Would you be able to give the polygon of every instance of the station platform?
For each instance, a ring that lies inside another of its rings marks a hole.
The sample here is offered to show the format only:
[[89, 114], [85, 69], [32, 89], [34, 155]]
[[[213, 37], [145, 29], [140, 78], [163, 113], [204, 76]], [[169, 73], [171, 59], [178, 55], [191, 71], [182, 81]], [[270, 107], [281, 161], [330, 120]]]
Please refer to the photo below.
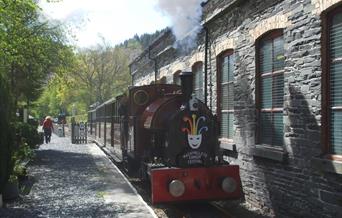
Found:
[[21, 196], [19, 200], [7, 203], [4, 208], [0, 208], [0, 217], [125, 217], [129, 218], [138, 217], [154, 218], [157, 217], [153, 211], [141, 197], [134, 188], [119, 170], [107, 157], [101, 149], [95, 143], [83, 144], [71, 144], [70, 137], [59, 137], [53, 134], [51, 143], [41, 145], [37, 151], [35, 159], [29, 166], [29, 174], [33, 182], [32, 188], [28, 195]]
[[123, 161], [122, 152], [119, 144], [115, 144], [114, 146], [106, 145], [101, 141], [95, 138], [95, 137], [91, 135], [89, 136], [88, 137], [88, 142], [92, 142], [98, 145], [106, 154], [107, 155], [111, 157], [116, 163], [120, 163]]

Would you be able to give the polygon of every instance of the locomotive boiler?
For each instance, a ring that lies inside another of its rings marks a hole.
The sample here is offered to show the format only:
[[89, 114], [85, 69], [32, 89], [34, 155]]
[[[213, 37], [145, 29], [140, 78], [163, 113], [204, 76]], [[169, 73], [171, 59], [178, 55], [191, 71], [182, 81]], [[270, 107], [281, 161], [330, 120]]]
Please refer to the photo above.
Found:
[[[200, 200], [238, 199], [241, 195], [241, 184], [238, 165], [230, 165], [223, 161], [220, 155], [219, 139], [219, 130], [217, 119], [206, 105], [195, 97], [192, 92], [192, 72], [183, 72], [180, 74], [181, 80], [181, 86], [168, 84], [158, 84], [130, 87], [126, 96], [120, 96], [120, 101], [115, 104], [116, 112], [121, 119], [120, 126], [120, 147], [124, 163], [129, 172], [139, 172], [141, 177], [150, 180], [152, 196], [152, 203]], [[109, 134], [115, 137], [115, 133]]]

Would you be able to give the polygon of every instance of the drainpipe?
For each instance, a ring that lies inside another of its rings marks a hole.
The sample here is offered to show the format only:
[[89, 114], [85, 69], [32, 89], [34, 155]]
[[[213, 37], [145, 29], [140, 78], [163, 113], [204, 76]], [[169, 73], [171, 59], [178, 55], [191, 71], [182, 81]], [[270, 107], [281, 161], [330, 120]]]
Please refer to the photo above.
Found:
[[208, 77], [208, 47], [209, 41], [209, 32], [207, 27], [204, 27], [205, 35], [205, 52], [204, 69], [204, 95], [205, 99], [204, 99], [206, 106], [208, 101], [207, 96], [207, 89], [208, 81], [207, 83]]
[[155, 85], [157, 81], [157, 73], [158, 69], [157, 66], [157, 62], [156, 58], [152, 58], [151, 55], [151, 46], [149, 46], [148, 57], [148, 58], [154, 62], [154, 70], [155, 74], [154, 78], [155, 76], [154, 81]]

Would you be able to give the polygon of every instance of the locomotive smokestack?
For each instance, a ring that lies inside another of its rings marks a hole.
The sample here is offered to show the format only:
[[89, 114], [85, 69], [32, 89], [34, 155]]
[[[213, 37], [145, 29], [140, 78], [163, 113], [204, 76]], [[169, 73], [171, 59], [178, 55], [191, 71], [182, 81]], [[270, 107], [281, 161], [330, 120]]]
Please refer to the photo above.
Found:
[[193, 79], [192, 72], [183, 72], [179, 74], [181, 81], [181, 87], [182, 93], [184, 97], [184, 100], [187, 101], [191, 98], [193, 86]]

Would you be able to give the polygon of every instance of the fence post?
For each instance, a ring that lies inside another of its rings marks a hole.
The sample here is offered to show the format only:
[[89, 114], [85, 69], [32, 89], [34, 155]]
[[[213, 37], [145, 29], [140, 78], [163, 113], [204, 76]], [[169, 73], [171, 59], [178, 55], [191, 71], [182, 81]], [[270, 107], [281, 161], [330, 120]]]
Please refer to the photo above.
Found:
[[86, 122], [81, 122], [79, 123], [75, 122], [75, 118], [73, 116], [71, 119], [71, 143], [74, 144], [78, 144], [87, 143], [88, 127], [88, 123]]
[[75, 123], [75, 140], [76, 144], [79, 144], [80, 142], [80, 127], [79, 123]]
[[87, 134], [88, 130], [87, 132], [88, 128], [88, 123], [85, 123], [85, 143], [87, 143]]
[[73, 116], [71, 119], [71, 140], [72, 144], [75, 144], [75, 134], [74, 129], [75, 123], [75, 119]]
[[74, 139], [73, 127], [74, 129], [73, 124], [72, 122], [70, 128], [71, 126], [71, 141], [72, 145], [74, 143], [73, 139]]

